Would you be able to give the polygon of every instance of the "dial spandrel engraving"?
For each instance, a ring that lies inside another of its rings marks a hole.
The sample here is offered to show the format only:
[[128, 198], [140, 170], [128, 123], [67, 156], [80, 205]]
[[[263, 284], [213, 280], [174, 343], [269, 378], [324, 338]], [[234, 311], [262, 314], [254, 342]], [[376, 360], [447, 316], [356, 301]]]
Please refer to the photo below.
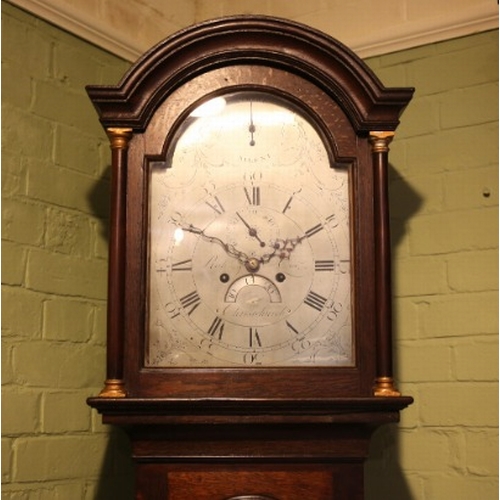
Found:
[[284, 101], [262, 93], [241, 92], [209, 101], [198, 108], [186, 119], [164, 162], [150, 163], [150, 250], [148, 331], [146, 365], [153, 367], [212, 366], [350, 366], [354, 364], [350, 306], [351, 300], [349, 207], [349, 176], [347, 168], [332, 168], [324, 143], [311, 123]]

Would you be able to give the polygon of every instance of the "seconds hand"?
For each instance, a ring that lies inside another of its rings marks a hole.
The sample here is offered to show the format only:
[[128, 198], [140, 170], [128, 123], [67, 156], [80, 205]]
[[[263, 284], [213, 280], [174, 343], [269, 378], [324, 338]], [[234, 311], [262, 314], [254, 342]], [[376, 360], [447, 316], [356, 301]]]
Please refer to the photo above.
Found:
[[250, 122], [249, 129], [248, 129], [251, 135], [250, 146], [254, 146], [255, 145], [254, 134], [256, 130], [256, 128], [253, 121], [253, 103], [254, 102], [250, 101]]

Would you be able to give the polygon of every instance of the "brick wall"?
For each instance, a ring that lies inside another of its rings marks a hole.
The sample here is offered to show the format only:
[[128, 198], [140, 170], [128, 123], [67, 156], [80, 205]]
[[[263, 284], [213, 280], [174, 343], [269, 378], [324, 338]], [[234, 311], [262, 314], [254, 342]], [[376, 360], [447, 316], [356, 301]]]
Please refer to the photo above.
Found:
[[416, 86], [415, 98], [405, 112], [391, 148], [390, 158], [392, 166], [391, 194], [392, 214], [397, 375], [402, 392], [415, 396], [415, 404], [403, 412], [400, 430], [385, 428], [374, 438], [372, 458], [367, 467], [369, 484], [375, 492], [368, 498], [423, 499], [498, 499], [498, 386], [498, 35], [496, 31], [418, 48], [366, 61], [387, 86]]
[[[85, 405], [85, 398], [100, 391], [104, 377], [106, 261], [105, 219], [107, 214], [109, 147], [84, 89], [85, 84], [116, 83], [129, 65], [3, 2], [3, 58], [2, 253], [3, 264], [2, 433], [2, 500], [126, 499], [130, 489], [126, 439], [100, 424], [100, 418]], [[401, 425], [382, 428], [374, 438], [367, 473], [368, 498], [375, 500], [497, 499], [497, 333], [498, 81], [497, 32], [491, 32], [375, 58], [368, 61], [386, 85], [416, 86], [416, 96], [405, 113], [391, 149], [394, 253], [396, 370], [402, 392], [415, 396], [415, 404], [403, 412]]]
[[125, 482], [117, 475], [117, 468], [128, 470], [124, 452], [114, 442], [124, 443], [100, 423], [100, 418], [92, 413], [85, 403], [86, 397], [97, 394], [105, 377], [105, 311], [107, 256], [104, 219], [107, 215], [109, 146], [83, 87], [89, 83], [116, 83], [129, 65], [7, 4], [2, 1], [2, 97], [2, 198], [2, 389], [2, 465], [3, 499], [28, 500], [126, 498], [106, 493], [106, 481], [112, 477], [118, 484]]

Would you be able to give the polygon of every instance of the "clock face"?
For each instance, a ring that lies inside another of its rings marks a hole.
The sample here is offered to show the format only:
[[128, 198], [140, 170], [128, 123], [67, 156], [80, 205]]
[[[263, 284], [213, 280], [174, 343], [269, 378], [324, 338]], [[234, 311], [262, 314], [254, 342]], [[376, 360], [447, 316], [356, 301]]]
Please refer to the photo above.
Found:
[[199, 106], [184, 120], [171, 144], [165, 162], [150, 162], [149, 296], [145, 363], [150, 367], [354, 366], [351, 308], [349, 177], [347, 168], [333, 168], [324, 141], [310, 121], [289, 102], [267, 93], [242, 91], [211, 99]]

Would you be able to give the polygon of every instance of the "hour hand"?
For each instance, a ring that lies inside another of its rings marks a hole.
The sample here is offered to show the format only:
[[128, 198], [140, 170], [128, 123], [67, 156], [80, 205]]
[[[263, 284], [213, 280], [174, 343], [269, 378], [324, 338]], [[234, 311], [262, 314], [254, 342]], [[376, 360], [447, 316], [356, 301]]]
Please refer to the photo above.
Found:
[[302, 242], [302, 240], [306, 238], [306, 235], [298, 236], [294, 238], [280, 239], [275, 240], [272, 245], [273, 249], [273, 253], [267, 254], [263, 257], [264, 262], [268, 262], [270, 260], [274, 257], [278, 257], [281, 261], [285, 259], [289, 259], [296, 246]]

